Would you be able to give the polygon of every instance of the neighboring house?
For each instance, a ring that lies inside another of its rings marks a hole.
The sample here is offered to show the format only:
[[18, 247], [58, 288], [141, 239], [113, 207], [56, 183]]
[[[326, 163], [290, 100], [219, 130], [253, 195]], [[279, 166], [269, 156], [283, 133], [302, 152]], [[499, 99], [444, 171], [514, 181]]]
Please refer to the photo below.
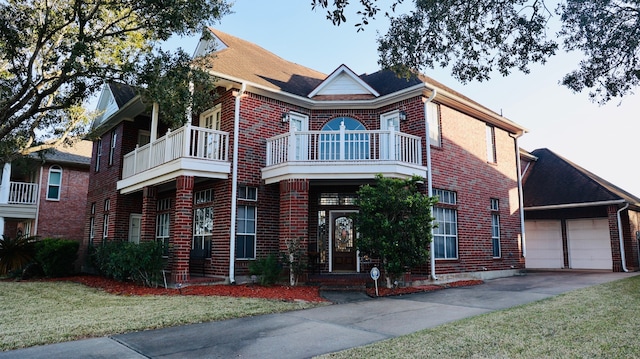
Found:
[[41, 155], [35, 155], [5, 164], [2, 168], [0, 191], [0, 233], [12, 237], [19, 235], [36, 235], [42, 238], [62, 238], [80, 241], [84, 238], [84, 214], [89, 178], [89, 167], [92, 145], [91, 141], [82, 141], [71, 147], [60, 146]]
[[426, 183], [441, 200], [433, 211], [439, 226], [435, 229], [433, 261], [411, 271], [413, 275], [511, 275], [523, 267], [518, 181], [518, 137], [524, 133], [524, 128], [423, 75], [402, 79], [387, 71], [357, 75], [344, 64], [328, 75], [285, 60], [249, 42], [209, 28], [214, 39], [199, 44], [195, 54], [202, 55], [215, 45], [209, 68], [218, 85], [216, 106], [192, 117], [184, 127], [169, 129], [158, 120], [152, 105], [143, 103], [128, 86], [106, 85], [99, 109], [112, 108], [94, 123], [94, 131], [101, 138], [94, 143], [86, 217], [86, 245], [113, 240], [134, 242], [156, 240], [167, 244], [168, 269], [177, 283], [193, 276], [221, 277], [232, 282], [248, 273], [248, 265], [258, 257], [286, 252], [289, 240], [298, 240], [313, 272], [329, 274], [365, 272], [373, 265], [354, 248], [355, 229], [349, 214], [359, 210], [353, 203], [360, 185], [373, 183], [376, 174], [404, 179], [414, 175], [426, 177], [430, 159], [432, 166], [432, 182]]
[[537, 149], [530, 153], [522, 152], [523, 183], [526, 232], [526, 268], [557, 269], [561, 268], [610, 270], [615, 272], [639, 269], [638, 255], [640, 234], [640, 199], [579, 166], [547, 149]]

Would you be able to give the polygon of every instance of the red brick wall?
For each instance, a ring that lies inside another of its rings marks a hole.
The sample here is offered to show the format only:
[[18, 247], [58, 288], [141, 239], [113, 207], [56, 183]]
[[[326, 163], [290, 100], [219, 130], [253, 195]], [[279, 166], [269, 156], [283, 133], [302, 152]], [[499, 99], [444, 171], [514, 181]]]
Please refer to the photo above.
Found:
[[[445, 106], [440, 106], [440, 116], [442, 140], [442, 147], [432, 147], [433, 187], [457, 192], [458, 236], [458, 259], [436, 261], [436, 274], [486, 270], [498, 270], [524, 267], [524, 262], [519, 245], [520, 225], [517, 183], [517, 173], [515, 140], [505, 131], [495, 127], [496, 163], [487, 163], [486, 124]], [[498, 198], [500, 206], [501, 258], [495, 260], [492, 255], [490, 198]]]
[[[84, 233], [84, 214], [87, 198], [87, 194], [89, 179], [89, 173], [87, 168], [67, 165], [59, 165], [48, 163], [42, 166], [42, 182], [40, 185], [40, 201], [39, 205], [37, 234], [42, 238], [64, 238], [82, 241]], [[58, 166], [62, 171], [62, 177], [59, 200], [47, 200], [48, 182], [49, 171], [52, 166]]]

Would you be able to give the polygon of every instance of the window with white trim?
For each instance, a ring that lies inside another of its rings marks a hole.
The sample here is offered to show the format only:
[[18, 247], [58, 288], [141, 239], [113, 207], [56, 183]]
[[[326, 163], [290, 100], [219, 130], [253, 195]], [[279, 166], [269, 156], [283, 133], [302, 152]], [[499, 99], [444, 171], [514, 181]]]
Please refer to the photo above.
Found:
[[235, 251], [236, 255], [236, 259], [255, 259], [256, 245], [256, 219], [257, 207], [246, 205], [239, 205], [237, 208], [237, 230]]
[[492, 163], [496, 163], [497, 161], [496, 153], [495, 136], [495, 127], [490, 125], [486, 125], [486, 144], [487, 158], [487, 162]]
[[107, 242], [108, 236], [109, 214], [110, 206], [110, 199], [105, 199], [104, 205], [103, 226], [103, 243]]
[[138, 131], [137, 144], [140, 148], [141, 147], [151, 142], [150, 141], [151, 136], [150, 131], [144, 130], [140, 130]]
[[95, 172], [99, 172], [100, 168], [101, 157], [102, 153], [102, 140], [98, 138], [96, 152], [96, 157]]
[[59, 201], [60, 197], [62, 178], [62, 167], [55, 165], [50, 167], [49, 171], [48, 180], [47, 195], [46, 199], [49, 200]]
[[162, 244], [163, 250], [163, 257], [168, 257], [169, 251], [170, 225], [170, 217], [171, 199], [167, 198], [157, 201], [156, 228], [156, 241]]
[[257, 187], [239, 186], [238, 189], [238, 199], [250, 201], [257, 201]]
[[91, 208], [90, 212], [91, 214], [90, 218], [89, 239], [89, 247], [93, 246], [95, 237], [95, 218], [96, 208], [96, 204], [95, 202], [91, 204]]
[[457, 209], [451, 207], [457, 204], [457, 196], [455, 192], [451, 191], [435, 189], [433, 193], [440, 198], [439, 205], [433, 208], [433, 213], [437, 226], [433, 229], [434, 255], [436, 259], [454, 259], [458, 258], [457, 216]]
[[491, 198], [491, 218], [492, 240], [492, 256], [495, 258], [501, 258], [500, 233], [500, 228], [499, 205], [499, 200]]
[[117, 134], [115, 130], [111, 132], [111, 141], [110, 145], [109, 154], [108, 165], [112, 165], [113, 164], [115, 151], [117, 140]]

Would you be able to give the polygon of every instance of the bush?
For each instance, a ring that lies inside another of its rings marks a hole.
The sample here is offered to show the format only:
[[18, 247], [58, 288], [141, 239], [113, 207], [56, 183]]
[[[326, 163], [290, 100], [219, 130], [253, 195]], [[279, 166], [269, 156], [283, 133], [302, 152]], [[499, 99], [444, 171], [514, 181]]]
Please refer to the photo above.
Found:
[[261, 286], [262, 285], [269, 286], [275, 284], [278, 280], [280, 276], [281, 270], [281, 266], [278, 260], [276, 255], [271, 254], [266, 257], [257, 259], [251, 263], [250, 262], [249, 268], [250, 274], [259, 276]]
[[153, 241], [137, 243], [125, 242], [108, 242], [102, 245], [97, 246], [92, 256], [93, 264], [102, 275], [121, 281], [131, 280], [146, 286], [152, 286], [156, 287], [160, 281], [163, 264], [163, 247], [161, 243]]
[[30, 237], [18, 235], [14, 238], [7, 236], [3, 236], [3, 238], [0, 242], [0, 275], [12, 273], [21, 275], [23, 268], [28, 264], [33, 261], [35, 253], [35, 248], [34, 244], [38, 238], [34, 236]]
[[73, 240], [49, 238], [36, 243], [36, 248], [35, 259], [41, 267], [45, 275], [49, 277], [57, 277], [68, 276], [74, 272], [74, 263], [78, 257], [79, 242]]

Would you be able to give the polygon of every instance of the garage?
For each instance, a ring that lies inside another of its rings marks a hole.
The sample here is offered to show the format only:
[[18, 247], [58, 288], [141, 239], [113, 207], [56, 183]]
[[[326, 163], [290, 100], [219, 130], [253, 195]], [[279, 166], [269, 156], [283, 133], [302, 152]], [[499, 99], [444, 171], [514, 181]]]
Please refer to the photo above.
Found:
[[561, 220], [525, 220], [526, 242], [526, 253], [525, 264], [527, 268], [552, 269], [564, 268]]
[[612, 256], [610, 236], [608, 225], [608, 220], [605, 218], [596, 218], [592, 219], [581, 219], [567, 220], [567, 236], [569, 255], [569, 264], [571, 269], [601, 269], [612, 270]]

